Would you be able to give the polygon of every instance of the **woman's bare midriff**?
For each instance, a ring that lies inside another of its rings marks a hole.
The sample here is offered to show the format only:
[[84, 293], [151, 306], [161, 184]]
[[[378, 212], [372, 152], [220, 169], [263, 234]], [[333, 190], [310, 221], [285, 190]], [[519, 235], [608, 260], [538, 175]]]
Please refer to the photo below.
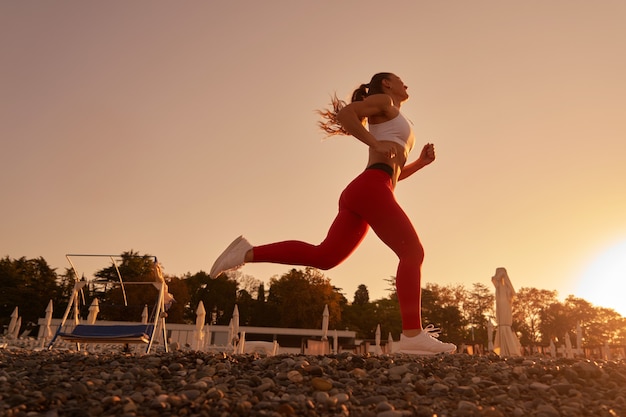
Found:
[[405, 148], [400, 145], [394, 143], [396, 151], [394, 159], [375, 151], [371, 147], [369, 150], [369, 157], [367, 166], [377, 163], [383, 163], [388, 165], [393, 168], [394, 172], [393, 178], [392, 178], [394, 186], [397, 182], [400, 174], [406, 162], [408, 156], [405, 152]]

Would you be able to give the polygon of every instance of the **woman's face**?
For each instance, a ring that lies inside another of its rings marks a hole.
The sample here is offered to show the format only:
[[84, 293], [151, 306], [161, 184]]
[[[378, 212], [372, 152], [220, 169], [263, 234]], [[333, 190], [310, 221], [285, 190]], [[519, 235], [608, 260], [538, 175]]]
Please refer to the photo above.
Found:
[[407, 100], [409, 97], [407, 90], [408, 88], [399, 77], [395, 75], [391, 75], [387, 80], [389, 87], [389, 92], [394, 95], [398, 97], [403, 101]]

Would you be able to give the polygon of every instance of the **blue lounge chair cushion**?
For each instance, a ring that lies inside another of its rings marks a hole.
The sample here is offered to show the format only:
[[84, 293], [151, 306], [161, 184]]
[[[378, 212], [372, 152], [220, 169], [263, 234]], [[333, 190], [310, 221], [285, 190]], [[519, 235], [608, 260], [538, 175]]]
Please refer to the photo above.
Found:
[[58, 335], [65, 339], [79, 341], [100, 341], [127, 343], [134, 342], [141, 342], [148, 343], [154, 329], [154, 324], [141, 324], [139, 325], [78, 325], [73, 329], [71, 333], [62, 333]]

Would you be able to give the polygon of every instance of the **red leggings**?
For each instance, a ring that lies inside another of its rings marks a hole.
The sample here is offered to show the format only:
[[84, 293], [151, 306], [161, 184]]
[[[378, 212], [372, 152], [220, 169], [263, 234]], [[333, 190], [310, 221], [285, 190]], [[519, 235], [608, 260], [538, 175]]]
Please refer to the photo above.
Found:
[[309, 266], [324, 270], [330, 269], [339, 264], [353, 252], [365, 237], [369, 225], [383, 242], [394, 251], [399, 258], [399, 263], [396, 276], [396, 287], [401, 312], [403, 329], [421, 329], [421, 266], [424, 255], [423, 249], [413, 225], [395, 199], [392, 181], [388, 173], [378, 169], [367, 169], [349, 184], [339, 198], [339, 212], [332, 224], [325, 239], [317, 246], [299, 241], [287, 241], [253, 247], [253, 262], [267, 262], [284, 264]]

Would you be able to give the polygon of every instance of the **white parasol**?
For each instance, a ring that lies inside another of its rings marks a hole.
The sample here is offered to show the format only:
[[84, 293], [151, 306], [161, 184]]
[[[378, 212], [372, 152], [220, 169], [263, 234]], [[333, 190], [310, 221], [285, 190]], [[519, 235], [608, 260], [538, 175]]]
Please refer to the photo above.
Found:
[[44, 345], [49, 341], [52, 336], [51, 324], [53, 312], [53, 302], [54, 301], [50, 300], [46, 308], [45, 313], [45, 326], [42, 334], [43, 336], [43, 341]]
[[577, 356], [583, 356], [584, 353], [582, 345], [583, 346], [582, 340], [583, 342], [582, 330], [581, 323], [577, 321], [576, 332], [576, 337], [577, 345], [576, 352]]
[[141, 319], [142, 324], [148, 324], [149, 314], [147, 303], [142, 310]]
[[79, 326], [80, 322], [79, 301], [78, 293], [77, 291], [74, 295], [74, 310], [73, 308], [74, 314], [74, 324]]
[[[7, 332], [7, 337], [11, 339], [16, 332], [16, 328], [18, 324], [19, 312], [18, 307], [16, 306], [13, 311], [10, 317], [11, 317], [8, 327]], [[17, 333], [19, 334], [19, 326], [17, 329]]]
[[496, 302], [496, 314], [497, 326], [494, 347], [494, 352], [501, 356], [521, 356], [521, 347], [516, 335], [512, 329], [512, 302], [515, 292], [505, 268], [500, 267], [496, 269], [496, 273], [492, 278], [492, 282], [495, 286], [496, 294], [495, 298]]
[[328, 305], [326, 304], [324, 308], [323, 314], [322, 325], [322, 340], [328, 340], [328, 334], [329, 318], [329, 314]]
[[381, 341], [381, 333], [380, 324], [378, 324], [375, 333], [375, 352], [376, 354], [380, 354], [382, 352], [381, 349], [380, 345]]
[[231, 318], [230, 322], [229, 320], [228, 331], [228, 337], [227, 335], [228, 344], [234, 348], [234, 343], [233, 345], [234, 337], [234, 331], [233, 333], [234, 325], [233, 318]]
[[92, 325], [96, 323], [98, 312], [99, 314], [99, 303], [98, 298], [94, 298], [89, 308], [88, 309], [89, 311], [87, 319], [87, 324], [88, 324]]
[[203, 332], [205, 321], [206, 315], [206, 311], [202, 300], [200, 300], [198, 306], [196, 310], [196, 326], [194, 334], [195, 338], [195, 350], [202, 350], [204, 346], [203, 347], [204, 337], [204, 332]]
[[22, 323], [22, 317], [18, 317], [17, 320], [12, 337], [14, 339], [19, 339], [20, 331]]
[[494, 347], [493, 341], [494, 327], [493, 323], [492, 323], [491, 319], [487, 319], [487, 326], [488, 346], [488, 351], [493, 351]]
[[235, 348], [236, 349], [240, 339], [239, 334], [239, 325], [240, 317], [238, 307], [235, 303], [233, 314], [232, 317], [232, 340], [233, 348]]
[[571, 338], [568, 332], [565, 335], [565, 354], [567, 358], [572, 358], [573, 356], [573, 352]]

